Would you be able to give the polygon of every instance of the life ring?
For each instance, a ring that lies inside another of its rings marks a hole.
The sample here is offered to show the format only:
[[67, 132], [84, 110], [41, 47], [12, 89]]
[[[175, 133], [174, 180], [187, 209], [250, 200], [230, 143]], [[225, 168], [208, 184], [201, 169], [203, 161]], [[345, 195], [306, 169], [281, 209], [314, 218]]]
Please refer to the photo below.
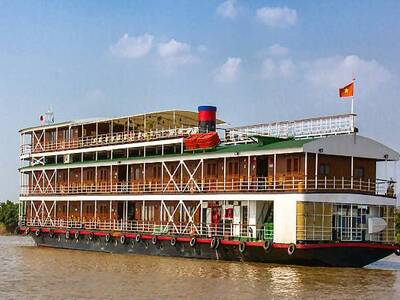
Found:
[[243, 254], [246, 250], [246, 243], [244, 242], [240, 242], [239, 247], [239, 252]]
[[90, 242], [91, 241], [94, 239], [94, 233], [92, 232], [90, 232], [88, 236]]
[[28, 226], [25, 230], [25, 235], [29, 235], [30, 231], [30, 229]]
[[110, 242], [111, 238], [111, 237], [110, 233], [107, 233], [105, 237], [105, 242], [108, 243]]
[[156, 245], [158, 240], [157, 237], [158, 236], [153, 236], [151, 242], [152, 240], [152, 244], [155, 245]]
[[171, 246], [175, 246], [177, 242], [175, 237], [172, 237], [170, 241], [171, 245]]
[[196, 238], [194, 237], [193, 236], [189, 243], [191, 247], [194, 247], [196, 244]]
[[291, 255], [295, 252], [296, 248], [296, 245], [292, 243], [290, 245], [289, 243], [288, 249], [288, 251], [287, 249], [289, 255]]
[[266, 240], [264, 243], [263, 247], [265, 251], [265, 252], [269, 253], [271, 251], [273, 243], [271, 240]]
[[400, 249], [398, 248], [394, 251], [395, 255], [400, 256]]
[[74, 236], [75, 239], [78, 240], [79, 240], [80, 233], [78, 232], [80, 231], [75, 231]]
[[41, 232], [40, 228], [37, 228], [35, 232], [35, 236], [38, 237], [40, 236]]
[[139, 234], [138, 233], [135, 237], [135, 240], [138, 244], [141, 240], [141, 235]]
[[120, 242], [123, 246], [124, 245], [126, 241], [126, 237], [123, 235], [121, 235], [120, 238]]
[[65, 232], [65, 236], [66, 240], [70, 239], [70, 232], [68, 230]]
[[212, 241], [211, 239], [210, 248], [213, 249], [218, 249], [219, 245], [220, 245], [220, 241], [217, 237], [213, 237]]

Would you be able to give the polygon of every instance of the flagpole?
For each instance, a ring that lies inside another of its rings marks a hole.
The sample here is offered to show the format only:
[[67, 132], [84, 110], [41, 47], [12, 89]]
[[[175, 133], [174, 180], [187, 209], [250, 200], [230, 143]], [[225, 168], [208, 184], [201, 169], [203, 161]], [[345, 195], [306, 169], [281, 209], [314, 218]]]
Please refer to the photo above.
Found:
[[354, 114], [354, 93], [355, 95], [354, 90], [355, 86], [354, 81], [355, 83], [355, 79], [354, 76], [352, 81], [353, 83], [353, 94], [351, 100], [351, 114]]

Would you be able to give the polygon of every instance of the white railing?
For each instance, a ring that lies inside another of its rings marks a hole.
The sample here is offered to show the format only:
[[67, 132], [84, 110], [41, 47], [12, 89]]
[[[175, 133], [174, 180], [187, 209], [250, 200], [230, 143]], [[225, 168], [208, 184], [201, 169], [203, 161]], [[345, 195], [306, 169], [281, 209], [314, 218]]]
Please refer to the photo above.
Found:
[[69, 141], [60, 141], [56, 143], [34, 144], [36, 145], [26, 144], [20, 146], [20, 155], [26, 155], [34, 153], [50, 152], [74, 149], [108, 145], [150, 141], [182, 137], [186, 137], [194, 133], [198, 133], [198, 127], [192, 127], [190, 128], [176, 128], [165, 130], [157, 130], [146, 132], [135, 132], [133, 131], [110, 134], [103, 134], [95, 136], [82, 137], [78, 139], [73, 139]]
[[[330, 240], [351, 241], [363, 241], [363, 231], [365, 231], [365, 235], [364, 238], [370, 238], [374, 241], [378, 242], [393, 243], [395, 240], [395, 228], [386, 228], [383, 232], [371, 235], [367, 234], [368, 230], [365, 228], [356, 228], [336, 227], [332, 227], [328, 225], [324, 226], [320, 226], [312, 224], [305, 226], [297, 226], [296, 232], [297, 240], [306, 241], [326, 241]], [[333, 230], [336, 232], [334, 237]]]
[[389, 197], [396, 198], [395, 187], [396, 182], [378, 179], [374, 180], [351, 179], [342, 177], [338, 178], [334, 177], [330, 178], [325, 177], [321, 179], [307, 179], [295, 177], [284, 177], [274, 180], [270, 177], [265, 178], [257, 178], [250, 180], [240, 180], [234, 179], [225, 181], [211, 180], [181, 183], [164, 183], [157, 182], [135, 183], [123, 183], [91, 185], [87, 185], [73, 184], [69, 186], [43, 186], [37, 185], [36, 187], [24, 186], [21, 187], [21, 196], [49, 194], [48, 195], [101, 194], [132, 194], [155, 193], [219, 193], [228, 192], [232, 193], [277, 192], [343, 192], [364, 193]]
[[72, 220], [56, 219], [51, 221], [48, 217], [46, 220], [37, 218], [33, 219], [21, 217], [19, 221], [19, 226], [45, 227], [69, 229], [96, 230], [127, 232], [156, 235], [200, 236], [209, 238], [213, 237], [241, 239], [260, 240], [273, 239], [273, 230], [261, 225], [232, 224], [234, 223], [226, 224], [186, 223], [147, 222], [143, 221], [103, 220]]
[[251, 142], [251, 136], [267, 136], [281, 138], [307, 138], [343, 134], [347, 134], [355, 132], [355, 126], [354, 124], [355, 114], [346, 114], [344, 115], [340, 115], [315, 118], [291, 121], [286, 121], [255, 125], [230, 128], [226, 130], [225, 139], [225, 143], [240, 143]]

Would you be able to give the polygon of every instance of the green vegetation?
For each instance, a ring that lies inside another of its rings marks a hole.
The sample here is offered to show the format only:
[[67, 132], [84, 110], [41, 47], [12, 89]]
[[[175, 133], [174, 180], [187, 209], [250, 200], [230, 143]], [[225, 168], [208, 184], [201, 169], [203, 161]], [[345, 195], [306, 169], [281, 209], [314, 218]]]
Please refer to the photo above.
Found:
[[5, 202], [0, 203], [0, 234], [4, 234], [13, 232], [17, 226], [18, 224], [18, 204], [8, 200]]

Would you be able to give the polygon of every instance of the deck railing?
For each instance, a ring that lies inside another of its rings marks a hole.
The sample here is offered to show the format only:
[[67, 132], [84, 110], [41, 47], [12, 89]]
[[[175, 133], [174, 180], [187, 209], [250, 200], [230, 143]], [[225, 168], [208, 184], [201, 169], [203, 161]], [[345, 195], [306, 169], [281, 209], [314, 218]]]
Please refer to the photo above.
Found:
[[228, 223], [224, 224], [194, 223], [190, 222], [186, 223], [158, 222], [135, 221], [113, 220], [87, 220], [71, 219], [67, 220], [61, 219], [53, 219], [49, 217], [44, 219], [34, 218], [22, 218], [18, 221], [20, 226], [44, 227], [70, 229], [95, 230], [140, 233], [140, 234], [163, 235], [199, 236], [209, 238], [213, 237], [242, 239], [255, 240], [273, 240], [273, 229], [269, 227], [261, 225], [253, 225]]
[[86, 185], [74, 184], [67, 186], [60, 185], [55, 187], [50, 185], [44, 186], [37, 185], [36, 187], [26, 186], [21, 186], [21, 196], [36, 195], [66, 195], [89, 194], [140, 194], [163, 193], [186, 193], [190, 194], [197, 193], [246, 193], [269, 192], [273, 193], [278, 192], [296, 192], [300, 193], [313, 192], [339, 192], [362, 193], [374, 195], [378, 195], [396, 198], [395, 189], [395, 182], [380, 179], [372, 180], [354, 180], [343, 177], [339, 178], [307, 179], [294, 177], [290, 178], [285, 177], [275, 180], [268, 178], [257, 178], [253, 180], [230, 180], [224, 181], [212, 180], [200, 182], [192, 181], [184, 183], [175, 183], [171, 182], [167, 183], [154, 182], [140, 183], [123, 183], [92, 185]]
[[33, 145], [29, 144], [24, 144], [20, 146], [20, 155], [27, 155], [36, 153], [60, 151], [67, 150], [93, 147], [127, 143], [142, 142], [174, 138], [185, 137], [198, 132], [198, 127], [192, 127], [190, 128], [176, 128], [164, 130], [157, 130], [145, 132], [139, 132], [129, 131], [111, 134], [102, 134], [95, 136], [82, 137], [78, 139], [72, 139], [68, 141], [61, 141], [53, 143], [37, 143]]
[[244, 143], [252, 141], [251, 137], [257, 135], [281, 138], [288, 138], [292, 137], [297, 138], [305, 138], [318, 137], [330, 135], [347, 134], [355, 132], [354, 120], [356, 116], [353, 114], [346, 114], [340, 115], [322, 117], [290, 121], [285, 121], [245, 126], [230, 128], [226, 130], [225, 141], [227, 143]]

